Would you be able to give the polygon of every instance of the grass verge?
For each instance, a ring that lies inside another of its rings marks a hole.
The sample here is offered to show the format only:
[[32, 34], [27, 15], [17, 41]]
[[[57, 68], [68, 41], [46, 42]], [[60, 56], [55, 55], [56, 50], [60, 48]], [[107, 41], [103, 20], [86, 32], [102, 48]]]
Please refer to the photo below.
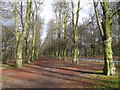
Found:
[[[119, 88], [120, 81], [119, 78], [120, 78], [120, 76], [105, 76], [105, 75], [100, 75], [99, 73], [98, 75], [93, 75], [93, 76], [96, 76], [94, 77], [95, 79], [94, 79], [94, 81], [102, 83], [103, 85], [93, 85], [94, 88], [106, 88], [107, 90], [110, 90], [110, 88]], [[103, 71], [96, 71], [102, 73]], [[119, 71], [116, 72], [120, 73]], [[96, 77], [96, 78], [95, 78]]]

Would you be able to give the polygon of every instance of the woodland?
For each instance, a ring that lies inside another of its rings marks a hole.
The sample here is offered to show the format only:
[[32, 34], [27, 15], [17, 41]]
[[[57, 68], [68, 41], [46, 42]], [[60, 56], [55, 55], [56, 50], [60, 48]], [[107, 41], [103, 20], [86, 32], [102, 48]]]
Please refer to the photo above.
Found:
[[[46, 22], [45, 18], [41, 17], [42, 9], [44, 5], [45, 0], [36, 1], [28, 0], [22, 1], [14, 0], [9, 2], [0, 1], [0, 17], [1, 15], [0, 26], [0, 65], [1, 69], [0, 74], [2, 75], [1, 80], [3, 90], [7, 88], [119, 88], [119, 84], [120, 82], [119, 78], [120, 74], [120, 1], [115, 2], [111, 2], [111, 0], [90, 0], [90, 6], [89, 10], [83, 10], [87, 7], [86, 3], [81, 7], [82, 0], [68, 0], [52, 1], [51, 6], [53, 18], [50, 19], [47, 24], [47, 30], [45, 31], [44, 26]], [[82, 14], [81, 13], [83, 11], [87, 14], [85, 18], [81, 18]], [[46, 32], [46, 35], [43, 39], [43, 36]]]

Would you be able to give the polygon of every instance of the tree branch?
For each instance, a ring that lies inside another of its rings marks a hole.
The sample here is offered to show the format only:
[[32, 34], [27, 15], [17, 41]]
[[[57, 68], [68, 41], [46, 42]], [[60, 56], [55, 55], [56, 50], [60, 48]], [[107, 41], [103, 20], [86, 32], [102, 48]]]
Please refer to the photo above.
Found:
[[96, 17], [99, 29], [102, 37], [104, 36], [104, 34], [102, 26], [100, 22], [100, 19], [98, 14], [97, 5], [95, 2], [95, 0], [93, 0], [95, 13], [96, 15]]
[[16, 32], [10, 30], [6, 27], [2, 25], [2, 27], [14, 34], [16, 37]]
[[111, 20], [119, 11], [120, 13], [120, 8], [118, 8], [118, 10], [112, 13], [112, 15], [110, 16]]

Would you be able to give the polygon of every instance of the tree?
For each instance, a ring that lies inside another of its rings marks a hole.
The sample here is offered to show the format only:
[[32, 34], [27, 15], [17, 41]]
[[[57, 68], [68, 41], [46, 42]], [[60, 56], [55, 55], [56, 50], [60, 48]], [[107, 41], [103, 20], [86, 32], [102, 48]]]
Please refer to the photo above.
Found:
[[17, 53], [16, 60], [16, 64], [17, 68], [23, 67], [22, 66], [22, 62], [23, 56], [22, 58], [23, 45], [24, 39], [26, 35], [26, 33], [28, 26], [30, 16], [31, 6], [32, 2], [31, 4], [31, 0], [28, 0], [27, 5], [26, 17], [24, 26], [23, 31], [20, 37], [19, 38], [17, 48], [17, 50], [16, 55]]
[[58, 41], [59, 41], [57, 46], [56, 53], [57, 59], [60, 59], [61, 58], [60, 51], [60, 43], [61, 37], [62, 23], [62, 8], [63, 10], [62, 6], [62, 2], [55, 2], [57, 3], [53, 4], [54, 12], [56, 16], [56, 21], [58, 24]]
[[25, 59], [26, 63], [30, 63], [31, 56], [30, 58], [31, 55], [30, 54], [30, 37], [31, 29], [30, 25], [31, 27], [31, 23], [30, 21], [29, 25], [26, 36], [26, 54]]
[[70, 15], [69, 14], [70, 8], [69, 7], [69, 3], [66, 2], [66, 0], [63, 0], [63, 22], [64, 36], [64, 50], [63, 51], [64, 61], [66, 61], [67, 51], [67, 26], [68, 28], [67, 23], [68, 25]]
[[112, 49], [112, 38], [111, 34], [112, 22], [113, 16], [119, 11], [114, 10], [114, 12], [110, 13], [110, 8], [108, 0], [104, 0], [103, 2], [100, 2], [102, 9], [103, 13], [103, 17], [102, 17], [103, 19], [101, 24], [100, 21], [101, 19], [99, 17], [97, 8], [98, 2], [97, 3], [93, 0], [94, 6], [94, 8], [96, 16], [97, 21], [101, 35], [103, 44], [104, 52], [104, 59], [105, 61], [104, 66], [103, 73], [108, 76], [113, 75], [115, 74], [115, 70], [116, 70], [115, 66], [113, 62]]
[[76, 18], [76, 23], [74, 23], [75, 19], [74, 18], [75, 13], [74, 12], [74, 5], [73, 0], [71, 0], [72, 8], [72, 22], [74, 33], [74, 58], [72, 62], [76, 64], [79, 63], [78, 60], [78, 22], [80, 9], [80, 0], [78, 0], [78, 4]]
[[36, 22], [35, 12], [36, 11], [32, 10], [32, 31], [33, 29], [32, 34], [32, 58], [31, 56], [32, 60], [33, 62], [35, 58], [35, 39], [36, 29], [35, 20]]
[[[32, 61], [36, 59], [38, 59], [39, 49], [41, 47], [38, 47], [40, 43], [40, 29], [42, 25], [42, 24], [42, 19], [41, 22], [39, 21], [40, 19], [38, 15], [38, 14], [40, 7], [40, 5], [43, 3], [37, 3], [35, 2], [34, 4], [35, 8], [33, 8], [32, 13], [32, 23], [33, 21], [32, 26], [33, 31], [32, 38]], [[40, 24], [41, 24], [40, 26], [39, 24]], [[38, 24], [39, 26], [38, 28]], [[39, 48], [36, 48], [37, 47]]]
[[37, 20], [36, 21], [36, 27], [37, 25], [36, 30], [35, 44], [35, 56], [37, 60], [40, 56], [41, 54], [41, 39], [40, 41], [41, 36], [41, 32], [42, 26], [44, 22], [45, 21], [38, 16]]
[[[16, 54], [17, 52], [17, 47], [19, 38], [20, 32], [19, 34], [18, 21], [18, 2], [16, 2], [16, 0], [15, 1], [15, 4], [14, 2], [15, 8], [14, 12], [15, 14], [14, 18], [15, 20], [15, 31], [16, 43]], [[16, 60], [17, 58], [17, 53], [16, 55]]]
[[[55, 57], [56, 55], [55, 56], [57, 47], [58, 39], [57, 41], [58, 29], [57, 31], [58, 26], [57, 22], [54, 21], [56, 20], [51, 19], [48, 24], [48, 29], [46, 37], [43, 44], [42, 45], [42, 52], [43, 54], [48, 56], [51, 57]], [[53, 28], [53, 26], [54, 26], [54, 27]]]

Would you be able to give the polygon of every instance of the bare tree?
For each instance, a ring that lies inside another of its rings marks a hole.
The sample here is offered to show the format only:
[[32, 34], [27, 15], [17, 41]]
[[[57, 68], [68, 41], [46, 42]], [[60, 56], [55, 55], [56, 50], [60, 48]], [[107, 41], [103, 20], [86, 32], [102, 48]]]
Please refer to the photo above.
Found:
[[24, 26], [23, 31], [18, 41], [17, 50], [16, 55], [17, 53], [16, 61], [16, 65], [18, 68], [22, 67], [22, 60], [23, 56], [22, 58], [23, 45], [24, 39], [26, 35], [26, 33], [28, 26], [30, 15], [31, 8], [31, 4], [32, 4], [30, 0], [28, 0], [27, 5], [26, 17]]
[[75, 24], [75, 19], [74, 15], [75, 17], [74, 9], [74, 5], [73, 0], [71, 0], [72, 8], [72, 22], [74, 33], [74, 56], [73, 63], [77, 64], [78, 62], [78, 22], [80, 9], [80, 0], [78, 0], [78, 4], [76, 18], [76, 22]]

